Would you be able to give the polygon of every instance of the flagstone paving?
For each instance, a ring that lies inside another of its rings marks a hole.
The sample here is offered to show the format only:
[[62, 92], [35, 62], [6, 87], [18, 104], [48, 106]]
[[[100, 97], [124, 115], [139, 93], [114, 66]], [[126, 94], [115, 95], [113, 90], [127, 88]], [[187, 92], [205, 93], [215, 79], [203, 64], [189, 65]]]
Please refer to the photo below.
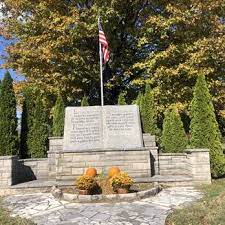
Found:
[[190, 203], [202, 197], [201, 193], [192, 187], [173, 187], [171, 188], [165, 189], [157, 195], [153, 197], [130, 203], [126, 202], [114, 203], [115, 204], [105, 203], [90, 203], [86, 204], [82, 203], [71, 203], [64, 201], [60, 201], [48, 193], [44, 193], [21, 195], [16, 195], [5, 198], [4, 203], [7, 208], [11, 210], [11, 216], [18, 216], [30, 219], [39, 225], [70, 225], [74, 224], [81, 225], [153, 225], [161, 225], [165, 224], [165, 220], [168, 215], [174, 209]]

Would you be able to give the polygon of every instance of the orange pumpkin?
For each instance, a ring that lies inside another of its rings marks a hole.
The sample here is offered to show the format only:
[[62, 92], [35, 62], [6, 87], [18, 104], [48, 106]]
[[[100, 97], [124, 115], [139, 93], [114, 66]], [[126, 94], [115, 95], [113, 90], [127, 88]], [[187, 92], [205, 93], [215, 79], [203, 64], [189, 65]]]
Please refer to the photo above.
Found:
[[110, 178], [119, 173], [120, 173], [120, 169], [117, 167], [111, 167], [108, 172], [108, 174], [109, 178]]
[[97, 170], [94, 168], [88, 168], [86, 171], [86, 175], [90, 176], [91, 177], [95, 177], [97, 174]]

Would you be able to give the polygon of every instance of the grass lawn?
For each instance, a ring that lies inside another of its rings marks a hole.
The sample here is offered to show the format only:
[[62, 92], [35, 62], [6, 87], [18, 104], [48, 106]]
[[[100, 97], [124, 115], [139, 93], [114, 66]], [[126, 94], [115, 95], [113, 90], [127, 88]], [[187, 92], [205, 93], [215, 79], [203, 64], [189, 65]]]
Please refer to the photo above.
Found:
[[9, 212], [8, 212], [4, 209], [2, 207], [1, 198], [0, 201], [0, 225], [33, 225], [35, 224], [27, 220], [23, 219], [16, 217], [18, 218], [13, 218], [9, 216]]
[[200, 200], [192, 205], [185, 208], [176, 210], [167, 218], [166, 225], [225, 225], [225, 179], [213, 180], [212, 185], [201, 186], [200, 188], [206, 195]]

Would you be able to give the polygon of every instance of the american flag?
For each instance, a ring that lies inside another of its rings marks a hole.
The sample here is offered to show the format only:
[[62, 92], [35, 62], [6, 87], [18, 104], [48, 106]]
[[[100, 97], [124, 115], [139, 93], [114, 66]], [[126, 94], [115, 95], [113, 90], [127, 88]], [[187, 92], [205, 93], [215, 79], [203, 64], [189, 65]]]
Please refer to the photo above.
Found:
[[100, 23], [99, 21], [99, 41], [101, 45], [102, 49], [103, 56], [103, 60], [104, 64], [108, 62], [110, 57], [109, 51], [108, 48], [108, 43], [104, 32]]

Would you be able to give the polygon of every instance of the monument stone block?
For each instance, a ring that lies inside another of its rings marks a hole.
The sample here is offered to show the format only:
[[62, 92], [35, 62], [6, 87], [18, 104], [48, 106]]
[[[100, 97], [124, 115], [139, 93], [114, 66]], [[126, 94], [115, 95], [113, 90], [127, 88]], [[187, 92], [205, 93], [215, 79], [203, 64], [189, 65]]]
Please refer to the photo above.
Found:
[[75, 107], [66, 107], [64, 133], [63, 150], [66, 151], [88, 150], [103, 149], [116, 149], [139, 148], [143, 147], [142, 133], [141, 128], [140, 122], [140, 118], [138, 106], [134, 105], [127, 105], [123, 106], [97, 106]]

